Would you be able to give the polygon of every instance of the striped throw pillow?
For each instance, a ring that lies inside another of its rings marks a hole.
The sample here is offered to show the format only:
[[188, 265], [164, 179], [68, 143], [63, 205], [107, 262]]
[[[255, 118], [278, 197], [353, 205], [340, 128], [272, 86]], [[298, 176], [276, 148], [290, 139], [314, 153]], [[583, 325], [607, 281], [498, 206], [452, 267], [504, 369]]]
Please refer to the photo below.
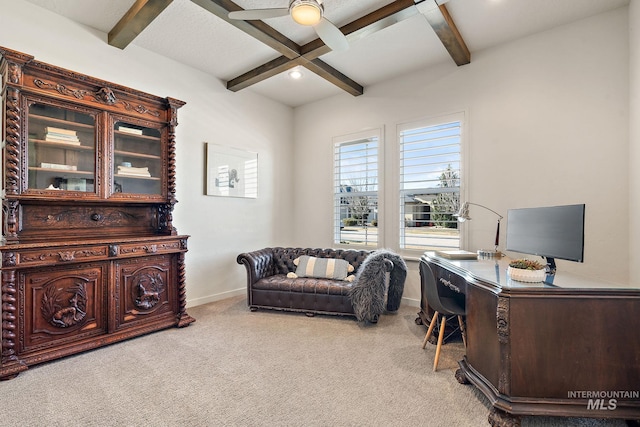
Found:
[[304, 255], [299, 258], [298, 265], [295, 274], [299, 277], [305, 277], [324, 278], [340, 280], [345, 280], [348, 274], [348, 270], [349, 264], [346, 260], [340, 259], [324, 258], [320, 258]]

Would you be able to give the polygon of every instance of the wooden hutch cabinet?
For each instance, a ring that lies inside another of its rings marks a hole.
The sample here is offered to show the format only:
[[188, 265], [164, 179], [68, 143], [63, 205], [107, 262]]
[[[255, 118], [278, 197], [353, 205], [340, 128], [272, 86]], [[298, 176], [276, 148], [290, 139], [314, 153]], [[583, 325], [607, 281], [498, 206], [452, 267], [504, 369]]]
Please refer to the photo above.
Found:
[[1, 316], [0, 379], [10, 379], [30, 366], [172, 326], [184, 327], [195, 321], [186, 312], [185, 275], [184, 262], [188, 236], [178, 234], [172, 223], [172, 213], [175, 203], [175, 131], [178, 110], [185, 103], [171, 98], [161, 98], [34, 60], [32, 56], [0, 47], [0, 71], [2, 75], [2, 161], [3, 165], [1, 271]]

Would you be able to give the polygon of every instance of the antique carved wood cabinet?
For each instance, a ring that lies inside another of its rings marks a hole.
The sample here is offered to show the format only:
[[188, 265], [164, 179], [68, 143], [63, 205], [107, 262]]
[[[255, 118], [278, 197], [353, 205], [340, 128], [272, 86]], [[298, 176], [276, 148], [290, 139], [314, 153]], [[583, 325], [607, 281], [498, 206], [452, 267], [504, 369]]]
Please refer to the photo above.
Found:
[[188, 236], [179, 235], [172, 224], [172, 213], [175, 203], [175, 129], [178, 109], [185, 103], [171, 98], [161, 98], [37, 61], [32, 56], [0, 47], [0, 69], [2, 76], [3, 136], [3, 166], [1, 272], [2, 331], [0, 353], [0, 379], [12, 378], [30, 366], [172, 326], [183, 327], [194, 321], [186, 312], [185, 275], [184, 261]]

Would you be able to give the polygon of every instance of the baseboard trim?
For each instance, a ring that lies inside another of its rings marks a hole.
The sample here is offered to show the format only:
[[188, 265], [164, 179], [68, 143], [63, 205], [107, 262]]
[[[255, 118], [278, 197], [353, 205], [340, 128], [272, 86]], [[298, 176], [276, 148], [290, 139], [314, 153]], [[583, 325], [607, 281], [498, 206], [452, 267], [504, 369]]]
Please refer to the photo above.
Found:
[[[193, 307], [205, 304], [212, 302], [223, 300], [228, 298], [246, 294], [246, 289], [244, 288], [234, 290], [211, 295], [204, 297], [193, 299], [187, 299], [187, 308]], [[420, 307], [420, 300], [410, 298], [402, 297], [402, 303], [409, 306], [416, 307]]]
[[420, 307], [420, 300], [409, 298], [403, 297], [401, 302], [409, 306], [416, 307]]
[[224, 292], [203, 297], [199, 298], [191, 299], [187, 299], [187, 308], [193, 307], [217, 301], [223, 300], [228, 298], [246, 294], [246, 288], [241, 288], [235, 290]]

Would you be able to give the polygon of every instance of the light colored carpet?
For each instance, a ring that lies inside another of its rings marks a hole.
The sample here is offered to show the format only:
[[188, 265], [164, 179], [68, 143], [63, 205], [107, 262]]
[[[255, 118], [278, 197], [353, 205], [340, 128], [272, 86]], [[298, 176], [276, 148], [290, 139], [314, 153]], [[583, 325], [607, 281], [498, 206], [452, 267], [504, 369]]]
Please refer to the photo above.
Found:
[[[308, 317], [302, 314], [267, 311], [249, 312], [243, 296], [188, 309], [197, 322], [186, 328], [166, 330], [33, 368], [8, 381], [0, 382], [0, 426], [306, 426], [487, 426], [488, 404], [471, 385], [460, 385], [453, 376], [464, 350], [460, 343], [450, 343], [443, 347], [438, 373], [431, 370], [435, 349], [434, 344], [420, 349], [426, 327], [415, 324], [417, 308], [404, 306], [395, 315], [382, 315], [377, 325], [361, 325], [351, 318], [327, 316]], [[624, 426], [623, 421], [523, 417], [523, 426], [577, 425], [582, 426]]]

